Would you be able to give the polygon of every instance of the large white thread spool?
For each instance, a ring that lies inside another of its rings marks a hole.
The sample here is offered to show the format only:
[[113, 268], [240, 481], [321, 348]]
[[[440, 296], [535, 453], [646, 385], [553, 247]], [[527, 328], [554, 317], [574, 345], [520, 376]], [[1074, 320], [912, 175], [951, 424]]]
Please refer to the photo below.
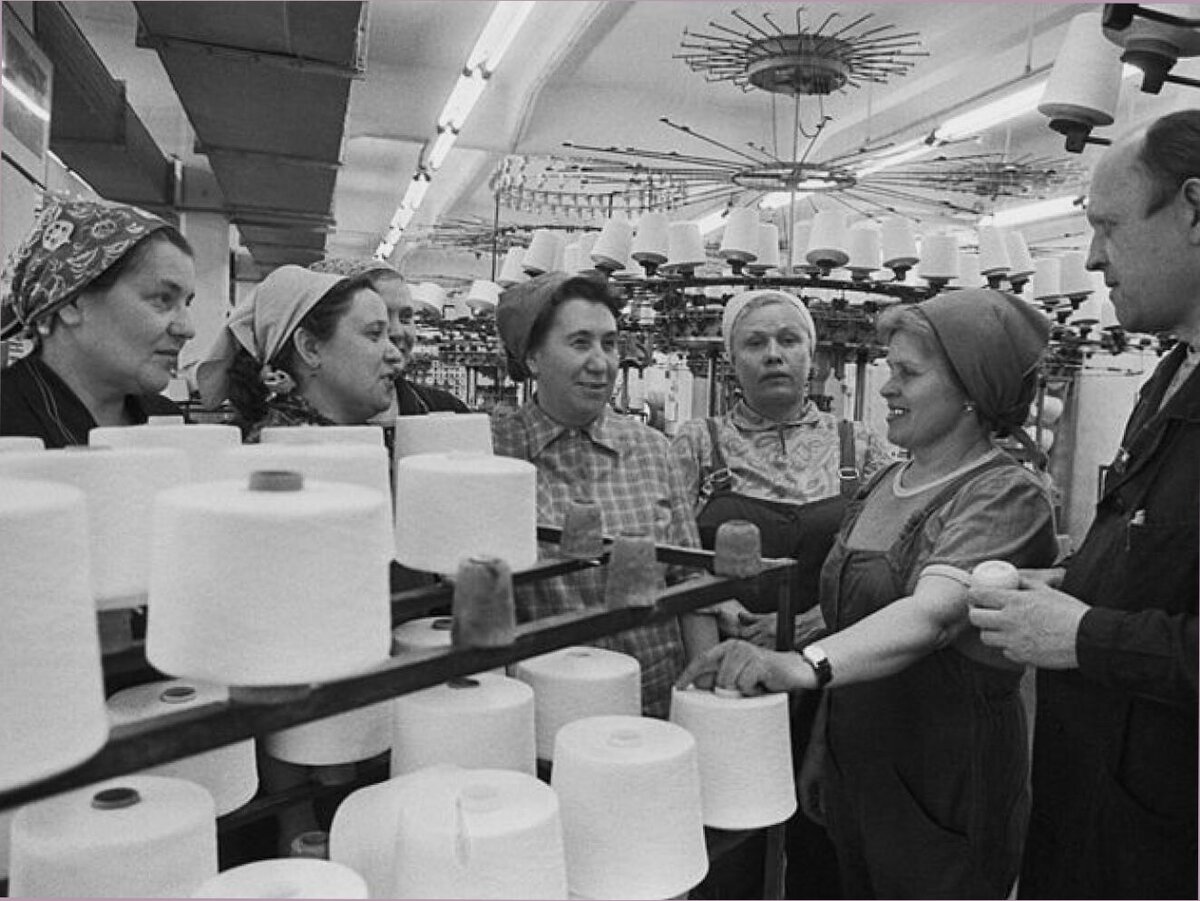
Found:
[[187, 482], [188, 464], [183, 451], [164, 448], [72, 448], [0, 454], [0, 476], [49, 480], [74, 486], [83, 492], [86, 504], [91, 559], [91, 588], [98, 610], [127, 609], [145, 604], [149, 575], [152, 512], [155, 497], [160, 491]]
[[[480, 555], [504, 560], [514, 572], [536, 563], [536, 467], [524, 460], [480, 454], [453, 452], [407, 456], [396, 463], [396, 560], [409, 568], [454, 576], [462, 559]], [[437, 516], [429, 516], [431, 510], [439, 511]]]
[[20, 809], [13, 820], [10, 894], [14, 897], [55, 897], [78, 898], [113, 897], [184, 898], [217, 873], [217, 853], [215, 811], [211, 795], [202, 787], [186, 780], [140, 775], [123, 777], [44, 800]]
[[219, 454], [221, 450], [237, 446], [241, 443], [241, 431], [233, 425], [211, 424], [178, 425], [149, 423], [143, 425], [93, 428], [88, 435], [88, 445], [95, 447], [134, 448], [175, 448], [185, 452], [189, 462], [189, 476], [192, 482], [208, 481], [223, 477], [219, 467]]
[[686, 893], [702, 879], [709, 868], [703, 833], [700, 779], [695, 739], [676, 724], [642, 717], [602, 716], [577, 720], [563, 727], [557, 736], [551, 784], [559, 796], [571, 895], [580, 898], [667, 899]]
[[552, 760], [557, 733], [566, 724], [581, 718], [607, 714], [637, 716], [641, 714], [641, 666], [635, 657], [615, 651], [589, 646], [573, 646], [519, 662], [513, 668], [514, 676], [530, 684], [534, 692], [537, 754], [540, 759]]
[[105, 743], [108, 733], [96, 616], [89, 583], [89, 550], [84, 496], [79, 489], [51, 482], [0, 479], [0, 595], [0, 606], [5, 612], [0, 637], [0, 657], [10, 674], [0, 682], [0, 790], [14, 788], [52, 775], [86, 760]]
[[500, 675], [481, 673], [396, 698], [390, 774], [396, 777], [440, 762], [471, 768], [510, 769], [532, 775], [536, 774], [534, 692], [525, 682]]
[[[190, 780], [206, 788], [213, 797], [217, 816], [222, 816], [244, 805], [253, 798], [258, 788], [258, 779], [254, 739], [249, 739], [152, 768], [144, 774]], [[223, 686], [192, 680], [165, 680], [128, 688], [111, 696], [106, 703], [113, 726], [130, 725], [228, 700], [228, 692]]]
[[388, 505], [377, 492], [349, 484], [313, 482], [305, 485], [299, 473], [256, 473], [250, 485], [232, 481], [179, 487], [160, 494], [156, 506], [147, 649], [149, 662], [165, 673], [240, 686], [270, 686], [304, 684], [351, 676], [387, 660], [391, 643], [387, 529]]
[[282, 426], [268, 427], [261, 430], [260, 441], [264, 444], [306, 445], [311, 444], [361, 444], [385, 446], [383, 430], [379, 425], [360, 425], [294, 426]]
[[435, 412], [427, 415], [397, 417], [395, 424], [394, 453], [396, 460], [420, 454], [451, 452], [472, 452], [492, 455], [493, 448], [489, 415], [480, 413], [459, 414], [448, 412]]
[[725, 697], [710, 691], [675, 689], [672, 695], [670, 719], [690, 732], [696, 740], [701, 778], [704, 823], [708, 826], [730, 830], [756, 829], [782, 822], [792, 815], [797, 807], [792, 761], [787, 695], [782, 693], [750, 697]]
[[369, 895], [365, 880], [347, 866], [327, 860], [304, 858], [287, 858], [256, 861], [226, 870], [202, 884], [192, 896], [198, 898], [308, 898], [331, 899], [367, 899]]
[[31, 451], [44, 450], [45, 448], [43, 439], [35, 436], [0, 436], [0, 453], [12, 451]]
[[244, 481], [255, 471], [284, 470], [299, 472], [308, 480], [351, 483], [374, 490], [390, 505], [391, 499], [390, 471], [388, 453], [382, 443], [366, 442], [297, 443], [277, 442], [247, 445], [225, 450], [222, 455], [226, 471], [224, 478]]

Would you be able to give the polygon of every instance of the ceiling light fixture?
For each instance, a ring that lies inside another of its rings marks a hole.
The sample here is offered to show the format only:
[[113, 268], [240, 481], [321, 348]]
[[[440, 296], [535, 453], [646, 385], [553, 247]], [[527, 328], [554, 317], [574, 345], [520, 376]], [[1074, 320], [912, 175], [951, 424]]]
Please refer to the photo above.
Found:
[[1077, 195], [1065, 195], [1057, 197], [1000, 210], [980, 220], [980, 225], [993, 225], [999, 227], [1009, 227], [1028, 224], [1071, 215], [1082, 212], [1084, 208], [1084, 197]]
[[482, 95], [492, 75], [536, 4], [536, 0], [498, 0], [448, 98], [437, 120], [437, 138], [422, 151], [422, 159], [384, 238], [376, 248], [375, 257], [382, 259], [390, 257], [407, 227], [427, 194], [433, 173], [441, 168], [474, 107]]
[[947, 142], [961, 139], [993, 127], [1036, 109], [1046, 85], [1044, 79], [1023, 87], [1016, 91], [985, 103], [949, 119], [933, 131], [933, 138], [939, 142]]

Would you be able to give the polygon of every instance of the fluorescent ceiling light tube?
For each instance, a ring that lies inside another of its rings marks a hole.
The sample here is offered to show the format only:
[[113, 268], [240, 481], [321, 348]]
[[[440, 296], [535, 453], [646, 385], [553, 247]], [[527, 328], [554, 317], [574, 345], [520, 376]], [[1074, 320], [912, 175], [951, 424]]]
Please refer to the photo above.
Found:
[[720, 210], [709, 214], [698, 221], [701, 233], [707, 235], [718, 230], [726, 224], [727, 214], [725, 210]]
[[43, 122], [50, 122], [50, 112], [38, 103], [18, 85], [6, 76], [0, 76], [0, 83], [2, 83], [3, 91], [8, 94], [30, 113]]
[[857, 177], [861, 178], [913, 160], [925, 155], [935, 150], [937, 146], [927, 143], [924, 138], [918, 138], [900, 144], [865, 165], [856, 172]]
[[485, 76], [481, 74], [464, 75], [460, 75], [438, 119], [438, 128], [460, 131], [470, 113], [482, 94], [487, 84]]
[[[788, 205], [793, 197], [792, 192], [773, 192], [765, 195], [759, 203], [760, 208], [765, 209], [777, 209]], [[803, 191], [797, 191], [794, 196], [798, 200], [807, 197], [809, 192]]]
[[535, 5], [534, 0], [500, 0], [495, 6], [466, 63], [466, 70], [471, 71], [479, 69], [488, 74], [495, 71], [504, 55]]
[[1083, 212], [1079, 196], [1062, 196], [997, 211], [991, 216], [981, 220], [981, 224], [988, 224], [1000, 227], [1008, 227], [1061, 217]]
[[452, 129], [448, 128], [440, 131], [426, 159], [427, 166], [433, 170], [440, 169], [457, 138], [457, 132]]
[[1047, 81], [1043, 79], [1022, 89], [989, 102], [949, 119], [934, 131], [934, 138], [939, 141], [951, 141], [966, 137], [1000, 124], [1024, 113], [1034, 111], [1045, 89]]
[[411, 181], [402, 200], [401, 205], [414, 213], [418, 210], [430, 186], [430, 180], [418, 173]]
[[397, 210], [390, 223], [390, 228], [401, 231], [407, 227], [415, 215], [416, 210], [405, 206], [401, 206]]

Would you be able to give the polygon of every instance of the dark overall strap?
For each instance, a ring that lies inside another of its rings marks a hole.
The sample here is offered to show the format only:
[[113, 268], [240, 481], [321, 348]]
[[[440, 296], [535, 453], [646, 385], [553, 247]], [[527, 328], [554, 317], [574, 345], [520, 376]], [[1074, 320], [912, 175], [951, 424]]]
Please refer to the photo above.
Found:
[[702, 500], [715, 494], [729, 491], [732, 486], [732, 476], [720, 446], [717, 419], [708, 416], [705, 420], [711, 443], [710, 465], [707, 471], [701, 474], [700, 496]]
[[858, 491], [860, 483], [860, 473], [857, 467], [853, 421], [842, 419], [838, 423], [840, 446], [840, 460], [839, 469], [840, 495], [848, 500], [854, 497]]

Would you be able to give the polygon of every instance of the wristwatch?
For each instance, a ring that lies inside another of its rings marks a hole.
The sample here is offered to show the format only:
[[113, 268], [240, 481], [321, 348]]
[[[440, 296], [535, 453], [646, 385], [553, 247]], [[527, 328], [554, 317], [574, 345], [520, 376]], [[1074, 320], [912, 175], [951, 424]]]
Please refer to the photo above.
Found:
[[832, 681], [832, 669], [829, 659], [823, 650], [816, 644], [809, 644], [798, 652], [801, 657], [813, 670], [816, 680], [818, 689], [822, 688]]

